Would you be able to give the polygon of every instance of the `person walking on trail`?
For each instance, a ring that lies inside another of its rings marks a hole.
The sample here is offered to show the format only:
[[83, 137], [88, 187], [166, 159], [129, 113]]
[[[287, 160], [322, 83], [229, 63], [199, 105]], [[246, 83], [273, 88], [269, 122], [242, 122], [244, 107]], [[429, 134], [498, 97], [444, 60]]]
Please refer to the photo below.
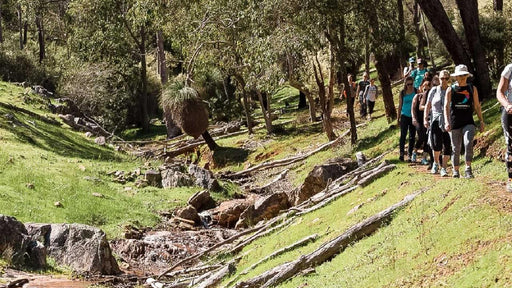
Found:
[[506, 186], [507, 192], [512, 192], [512, 87], [511, 83], [512, 79], [512, 63], [506, 66], [501, 75], [496, 94], [498, 100], [502, 106], [502, 113], [501, 118], [502, 126], [504, 133], [507, 149], [505, 157], [505, 160], [508, 173], [508, 180]]
[[[452, 152], [451, 147], [451, 141], [449, 133], [444, 129], [444, 117], [443, 115], [446, 92], [449, 86], [450, 74], [448, 70], [442, 70], [439, 75], [441, 83], [430, 90], [425, 107], [424, 118], [424, 126], [431, 131], [430, 132], [431, 149], [433, 150], [433, 160], [434, 162], [431, 171], [432, 174], [440, 173], [440, 176], [444, 177], [448, 176], [447, 169], [447, 164]], [[440, 164], [440, 157], [442, 151], [442, 160]], [[430, 121], [427, 119], [431, 114]]]
[[363, 102], [364, 101], [368, 108], [368, 114], [369, 114], [367, 119], [370, 120], [372, 119], [372, 114], [374, 110], [376, 99], [378, 95], [378, 86], [375, 85], [375, 79], [372, 78], [369, 85], [365, 87], [364, 98]]
[[405, 147], [405, 143], [408, 131], [409, 133], [408, 160], [413, 162], [417, 160], [412, 158], [412, 154], [415, 141], [415, 135], [416, 129], [412, 122], [412, 115], [411, 113], [412, 101], [417, 91], [413, 86], [413, 78], [409, 76], [406, 79], [404, 83], [404, 88], [401, 90], [399, 98], [399, 104], [397, 114], [401, 116], [398, 119], [398, 125], [400, 128], [400, 138], [399, 147], [400, 153], [399, 160], [404, 162]]
[[403, 71], [403, 77], [405, 78], [409, 76], [410, 76], [411, 72], [415, 69], [414, 64], [416, 60], [415, 61], [415, 57], [410, 57], [408, 61], [409, 62], [409, 66], [404, 68]]
[[475, 110], [480, 122], [480, 132], [484, 131], [485, 126], [478, 95], [477, 87], [467, 83], [467, 78], [472, 75], [468, 70], [467, 66], [462, 64], [455, 67], [455, 71], [451, 76], [456, 78], [456, 83], [447, 88], [445, 105], [444, 110], [445, 130], [449, 132], [451, 137], [452, 153], [453, 178], [460, 178], [459, 170], [460, 162], [461, 143], [464, 143], [465, 153], [465, 178], [474, 178], [471, 165], [473, 154], [473, 141], [475, 134], [476, 126], [473, 117], [473, 113]]
[[364, 72], [363, 76], [363, 80], [359, 81], [357, 88], [356, 94], [359, 96], [360, 110], [360, 117], [366, 117], [367, 113], [367, 109], [366, 104], [364, 100], [364, 92], [366, 88], [370, 83], [368, 80], [369, 77], [367, 72]]
[[418, 149], [422, 149], [423, 153], [422, 154], [423, 156], [421, 162], [422, 165], [429, 165], [431, 161], [433, 157], [430, 157], [431, 160], [427, 160], [427, 156], [430, 156], [431, 153], [429, 148], [427, 134], [427, 130], [424, 124], [424, 113], [427, 96], [431, 86], [431, 81], [424, 81], [417, 93], [413, 98], [411, 111], [412, 117], [412, 122], [415, 127], [417, 132], [418, 138], [414, 147], [412, 158], [415, 158], [418, 153]]
[[413, 77], [414, 81], [414, 88], [419, 89], [422, 83], [426, 73], [428, 72], [427, 68], [427, 63], [424, 59], [418, 58], [417, 62], [419, 67], [415, 69], [411, 72], [410, 76]]

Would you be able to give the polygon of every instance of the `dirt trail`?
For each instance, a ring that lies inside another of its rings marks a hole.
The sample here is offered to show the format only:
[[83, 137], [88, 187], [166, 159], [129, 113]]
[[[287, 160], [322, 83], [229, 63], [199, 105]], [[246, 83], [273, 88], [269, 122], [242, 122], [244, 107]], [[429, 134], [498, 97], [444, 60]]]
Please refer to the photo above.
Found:
[[[10, 269], [5, 269], [0, 276], [0, 283], [6, 283], [5, 285], [14, 281], [24, 279], [28, 280], [28, 283], [21, 286], [24, 288], [86, 288], [95, 283], [90, 281], [82, 281], [78, 280], [66, 279], [65, 276], [61, 276], [43, 275], [24, 272]], [[0, 288], [4, 285], [0, 284]]]

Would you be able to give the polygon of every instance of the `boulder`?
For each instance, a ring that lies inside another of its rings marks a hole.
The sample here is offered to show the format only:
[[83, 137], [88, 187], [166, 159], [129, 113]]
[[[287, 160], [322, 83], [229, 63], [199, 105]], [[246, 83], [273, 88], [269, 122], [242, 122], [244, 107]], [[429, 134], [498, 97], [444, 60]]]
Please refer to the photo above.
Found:
[[187, 187], [195, 185], [194, 184], [194, 182], [190, 175], [186, 174], [182, 172], [178, 169], [165, 169], [167, 170], [162, 170], [161, 175], [161, 183], [164, 189], [165, 188]]
[[26, 252], [29, 243], [29, 239], [27, 231], [24, 225], [15, 218], [13, 217], [2, 215], [0, 213], [0, 257], [7, 260], [14, 265], [23, 265], [25, 262], [24, 256]]
[[157, 187], [162, 187], [162, 177], [160, 173], [160, 171], [152, 170], [153, 169], [146, 171], [145, 175], [145, 179], [150, 186]]
[[218, 191], [222, 188], [212, 172], [209, 170], [204, 169], [196, 165], [190, 165], [188, 171], [188, 172], [192, 177], [196, 179], [195, 184], [206, 189], [208, 189], [214, 191]]
[[230, 228], [234, 228], [239, 219], [241, 214], [250, 206], [252, 206], [256, 199], [236, 199], [233, 200], [222, 202], [219, 206], [212, 210], [211, 214], [213, 219], [213, 223], [225, 227]]
[[259, 199], [252, 205], [247, 208], [240, 216], [239, 220], [235, 227], [237, 229], [242, 228], [246, 228], [257, 223], [262, 220], [270, 219], [277, 216], [281, 211], [289, 208], [290, 206], [287, 194], [283, 192], [281, 193], [275, 193]]
[[317, 166], [311, 171], [299, 189], [293, 191], [289, 194], [290, 202], [295, 206], [307, 200], [314, 195], [326, 188], [330, 180], [333, 181], [358, 167], [357, 163], [350, 159], [336, 159], [329, 163]]
[[116, 261], [112, 255], [110, 247], [104, 232], [97, 228], [81, 224], [26, 224], [26, 226], [30, 237], [35, 240], [39, 238], [47, 250], [49, 255], [60, 265], [65, 265], [80, 273], [103, 274], [109, 275], [121, 273]]
[[208, 190], [203, 190], [196, 193], [189, 198], [188, 203], [188, 204], [192, 206], [199, 212], [201, 212], [205, 210], [211, 209], [216, 207], [216, 203], [214, 199], [211, 196]]
[[201, 220], [196, 209], [192, 206], [188, 205], [188, 206], [184, 208], [180, 208], [175, 211], [174, 216], [184, 219], [192, 221], [197, 225], [201, 223]]

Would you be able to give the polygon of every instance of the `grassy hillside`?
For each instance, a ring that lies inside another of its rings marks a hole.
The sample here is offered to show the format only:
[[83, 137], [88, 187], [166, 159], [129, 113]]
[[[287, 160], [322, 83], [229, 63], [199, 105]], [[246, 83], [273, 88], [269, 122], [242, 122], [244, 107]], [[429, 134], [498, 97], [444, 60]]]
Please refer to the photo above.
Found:
[[[254, 242], [243, 250], [236, 272], [223, 282], [240, 281], [251, 278], [273, 267], [313, 251], [327, 241], [336, 237], [353, 225], [401, 200], [406, 195], [426, 187], [427, 191], [404, 209], [397, 212], [389, 224], [380, 228], [375, 234], [353, 244], [328, 262], [319, 265], [313, 273], [296, 277], [279, 287], [512, 287], [512, 196], [504, 191], [506, 176], [505, 165], [497, 159], [504, 149], [498, 109], [493, 98], [484, 103], [486, 132], [477, 136], [478, 143], [473, 166], [476, 178], [472, 180], [444, 178], [428, 174], [424, 166], [398, 162], [399, 129], [386, 123], [382, 101], [378, 98], [374, 120], [358, 130], [359, 142], [352, 147], [346, 142], [332, 149], [318, 153], [303, 162], [291, 166], [288, 176], [294, 185], [299, 186], [314, 166], [336, 157], [351, 157], [358, 150], [372, 157], [388, 151], [387, 159], [398, 168], [364, 188], [360, 188], [321, 209], [298, 218], [289, 226]], [[158, 222], [157, 211], [170, 209], [182, 204], [196, 189], [165, 190], [152, 188], [138, 189], [132, 186], [113, 183], [106, 173], [115, 170], [132, 171], [145, 164], [108, 148], [97, 146], [81, 134], [20, 112], [0, 106], [0, 213], [14, 216], [25, 222], [79, 222], [98, 226], [106, 230], [111, 237], [119, 236], [124, 224], [154, 225]], [[225, 150], [210, 154], [205, 147], [201, 151], [203, 164], [213, 159], [225, 161], [215, 171], [238, 171], [260, 162], [279, 159], [314, 149], [327, 141], [320, 125], [307, 123], [307, 111], [289, 110], [276, 123], [276, 133], [269, 136], [260, 128], [254, 136], [242, 135], [217, 141]], [[48, 117], [39, 100], [27, 100], [23, 89], [2, 83], [0, 87], [0, 102], [12, 104]], [[261, 264], [243, 276], [241, 272], [269, 254], [312, 234], [319, 234], [317, 240]], [[347, 128], [343, 103], [337, 103], [334, 112], [336, 132], [340, 136]], [[273, 99], [282, 109], [283, 99], [295, 104], [296, 100], [293, 91], [282, 91]], [[263, 185], [270, 180], [264, 176], [256, 182]], [[91, 193], [102, 193], [106, 198], [95, 198]], [[60, 208], [53, 206], [56, 200], [64, 205]], [[276, 174], [281, 170], [267, 172]]]
[[[19, 87], [0, 82], [0, 103], [9, 104], [34, 112], [43, 117], [37, 118], [27, 112], [17, 111], [4, 105], [0, 107], [0, 213], [12, 216], [23, 222], [82, 223], [97, 226], [103, 229], [112, 237], [120, 236], [124, 225], [129, 224], [144, 226], [154, 226], [158, 221], [157, 211], [172, 209], [178, 205], [182, 205], [198, 188], [167, 190], [152, 188], [137, 189], [133, 184], [123, 185], [112, 182], [112, 177], [106, 174], [111, 171], [121, 170], [131, 172], [145, 164], [140, 160], [131, 159], [127, 155], [115, 152], [113, 148], [97, 146], [92, 139], [85, 138], [83, 134], [72, 131], [65, 125], [56, 125], [45, 122], [43, 118], [54, 118], [45, 108], [43, 100]], [[93, 193], [103, 194], [104, 198], [94, 197]], [[57, 207], [53, 204], [58, 201], [63, 207]]]

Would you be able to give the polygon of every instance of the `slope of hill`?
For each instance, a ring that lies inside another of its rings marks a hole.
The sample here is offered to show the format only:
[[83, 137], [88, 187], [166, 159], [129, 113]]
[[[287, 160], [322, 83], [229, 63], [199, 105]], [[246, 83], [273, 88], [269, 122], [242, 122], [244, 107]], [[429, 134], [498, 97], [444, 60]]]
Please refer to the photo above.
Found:
[[[358, 150], [373, 158], [387, 151], [386, 161], [396, 164], [397, 168], [365, 187], [360, 187], [321, 209], [293, 218], [291, 223], [254, 242], [235, 255], [206, 258], [202, 262], [211, 264], [241, 257], [234, 272], [223, 280], [221, 286], [233, 287], [239, 282], [249, 280], [272, 268], [312, 252], [359, 222], [396, 203], [415, 191], [426, 190], [406, 207], [394, 213], [391, 220], [367, 237], [353, 243], [326, 262], [318, 263], [305, 274], [299, 274], [278, 286], [284, 287], [506, 287], [512, 284], [512, 196], [504, 191], [506, 176], [504, 164], [496, 159], [502, 154], [504, 146], [496, 101], [492, 99], [484, 103], [487, 131], [477, 137], [477, 148], [474, 169], [476, 178], [472, 180], [445, 178], [429, 175], [424, 166], [398, 162], [398, 129], [386, 122], [381, 101], [377, 103], [375, 119], [358, 130], [360, 139], [354, 147], [345, 142], [290, 166], [287, 181], [298, 187], [314, 166], [336, 157], [350, 157]], [[56, 124], [44, 107], [44, 101], [34, 98], [19, 87], [0, 82], [0, 103], [10, 105], [0, 105], [0, 213], [14, 216], [24, 222], [75, 222], [93, 225], [105, 229], [111, 237], [119, 236], [123, 225], [152, 226], [158, 222], [157, 212], [182, 205], [196, 189], [179, 189], [170, 191], [154, 188], [139, 188], [113, 183], [107, 173], [115, 170], [132, 171], [144, 165], [141, 161], [133, 159], [110, 148], [99, 146], [64, 125]], [[318, 125], [305, 124], [305, 111], [288, 114], [290, 122], [280, 125], [275, 135], [267, 136], [262, 132], [250, 137], [245, 135], [219, 140], [219, 145], [233, 149], [246, 149], [248, 154], [244, 159], [225, 163], [215, 171], [239, 171], [244, 167], [309, 151], [327, 141]], [[314, 234], [317, 239], [259, 263], [274, 252]], [[346, 130], [343, 105], [338, 103], [334, 112], [338, 135]], [[252, 180], [264, 185], [272, 174], [278, 174], [281, 169], [269, 170]], [[215, 161], [218, 155], [211, 155], [203, 148], [201, 161]], [[92, 193], [102, 194], [102, 199]], [[53, 205], [58, 201], [61, 207]]]

